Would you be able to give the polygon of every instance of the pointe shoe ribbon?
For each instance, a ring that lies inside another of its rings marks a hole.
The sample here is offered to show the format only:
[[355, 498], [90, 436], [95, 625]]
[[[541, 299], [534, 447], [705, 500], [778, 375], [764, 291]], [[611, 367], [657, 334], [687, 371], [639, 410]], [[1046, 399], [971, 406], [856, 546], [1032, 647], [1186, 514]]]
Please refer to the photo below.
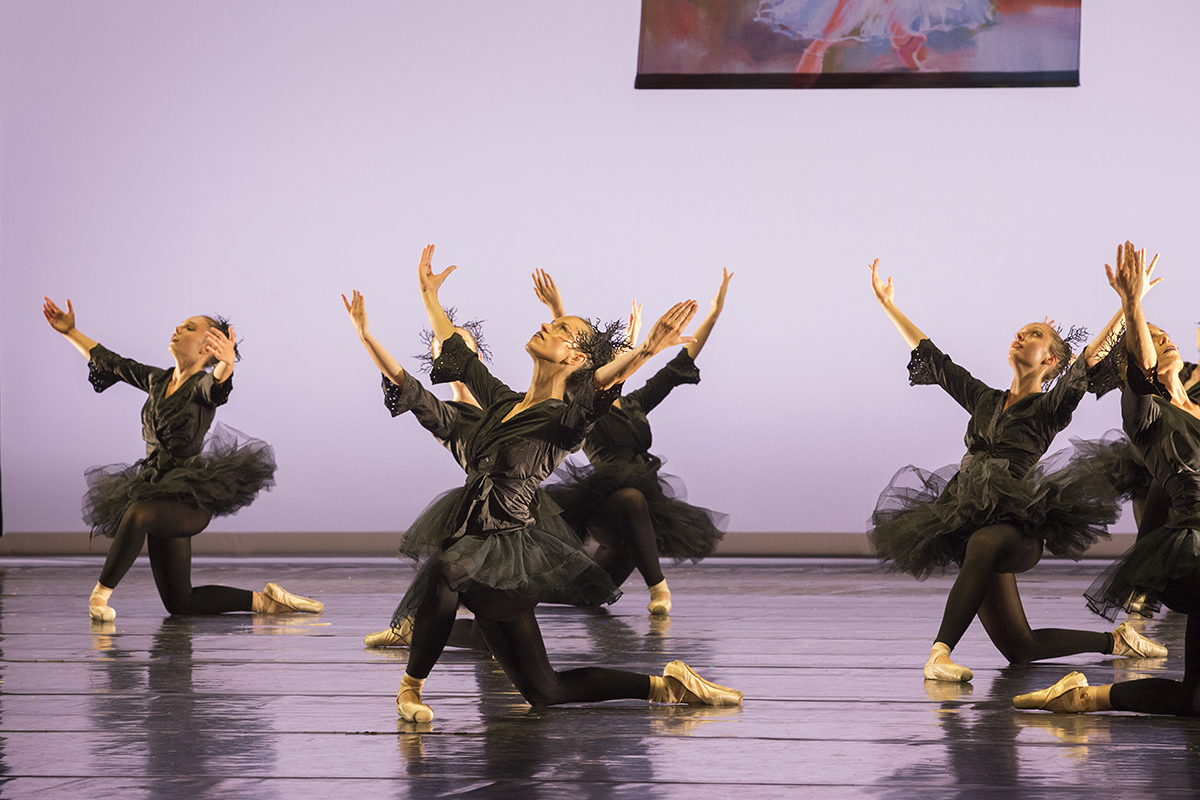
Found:
[[308, 613], [322, 613], [324, 603], [289, 593], [277, 584], [272, 582], [266, 585], [263, 594], [277, 603], [297, 612]]
[[1164, 658], [1169, 654], [1166, 647], [1142, 636], [1127, 622], [1123, 622], [1113, 631], [1114, 643], [1113, 655], [1122, 656], [1148, 658]]
[[[1083, 674], [1076, 671], [1070, 673], [1051, 686], [1041, 690], [1013, 697], [1013, 707], [1020, 709], [1044, 709], [1051, 710], [1057, 713], [1078, 713], [1085, 710], [1078, 695], [1066, 696], [1073, 690], [1088, 687], [1087, 679]], [[1046, 709], [1049, 704], [1061, 697], [1060, 708]]]
[[399, 631], [393, 628], [388, 629], [367, 635], [364, 639], [364, 646], [376, 648], [399, 647], [406, 647], [410, 646], [412, 628], [411, 619], [404, 618]]
[[[968, 668], [957, 664], [950, 660], [950, 650], [948, 646], [938, 641], [933, 647], [929, 658], [923, 669], [924, 679], [931, 680], [958, 683], [970, 682], [973, 678], [973, 672]], [[938, 661], [940, 657], [944, 657], [944, 661]]]
[[681, 660], [671, 661], [664, 669], [663, 678], [668, 686], [673, 703], [699, 704], [715, 706], [726, 706], [741, 705], [743, 698], [743, 692], [710, 682], [700, 676]]

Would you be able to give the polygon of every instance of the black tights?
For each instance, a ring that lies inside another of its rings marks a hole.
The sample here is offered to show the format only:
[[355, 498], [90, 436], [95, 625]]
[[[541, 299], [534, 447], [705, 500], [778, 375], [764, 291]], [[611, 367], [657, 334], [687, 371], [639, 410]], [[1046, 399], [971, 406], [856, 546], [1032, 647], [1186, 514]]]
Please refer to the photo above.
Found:
[[1162, 598], [1165, 605], [1174, 610], [1188, 615], [1185, 639], [1184, 676], [1182, 681], [1157, 678], [1151, 678], [1112, 684], [1109, 701], [1115, 710], [1193, 717], [1200, 716], [1200, 575], [1192, 574], [1171, 582]]
[[630, 575], [635, 568], [640, 572], [647, 586], [652, 586], [664, 580], [659, 560], [656, 537], [647, 502], [642, 492], [634, 488], [624, 488], [613, 493], [588, 523], [588, 531], [600, 546], [595, 554], [595, 561], [605, 570], [616, 585], [620, 586]]
[[436, 663], [453, 630], [460, 599], [475, 615], [475, 623], [496, 660], [524, 698], [533, 706], [621, 699], [649, 699], [650, 679], [648, 675], [591, 667], [556, 672], [551, 666], [534, 612], [537, 598], [475, 586], [456, 593], [444, 576], [432, 576], [427, 592], [415, 614], [407, 673], [415, 678], [425, 679]]
[[1041, 557], [1042, 544], [1025, 537], [1012, 525], [1001, 524], [984, 527], [971, 535], [961, 569], [948, 598], [937, 640], [954, 648], [977, 615], [994, 644], [1010, 663], [1021, 663], [1087, 652], [1111, 653], [1113, 641], [1109, 633], [1059, 629], [1031, 629], [1021, 603], [1014, 574], [1031, 569]]
[[166, 500], [146, 500], [132, 503], [126, 511], [116, 532], [99, 579], [99, 584], [113, 590], [133, 564], [147, 539], [152, 572], [163, 604], [170, 614], [210, 614], [251, 610], [252, 592], [223, 586], [191, 587], [191, 537], [203, 530], [211, 518], [209, 512], [192, 508], [184, 503]]

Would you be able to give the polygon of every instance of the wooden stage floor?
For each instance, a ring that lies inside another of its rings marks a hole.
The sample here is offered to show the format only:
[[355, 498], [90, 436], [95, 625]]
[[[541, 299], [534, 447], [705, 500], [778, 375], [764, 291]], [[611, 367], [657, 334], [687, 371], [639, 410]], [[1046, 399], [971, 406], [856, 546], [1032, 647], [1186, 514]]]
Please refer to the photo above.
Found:
[[[138, 563], [112, 598], [119, 619], [105, 628], [88, 622], [84, 608], [100, 562], [75, 558], [0, 560], [0, 797], [107, 798], [516, 798], [1001, 798], [1200, 797], [1200, 721], [1119, 714], [1064, 716], [1012, 710], [1011, 696], [1047, 685], [1077, 667], [1095, 684], [1143, 676], [1180, 677], [1185, 617], [1167, 612], [1141, 628], [1173, 649], [1171, 658], [1153, 661], [1081, 656], [1024, 667], [1008, 667], [976, 623], [954, 655], [977, 674], [970, 685], [925, 684], [921, 672], [951, 580], [888, 575], [869, 561], [720, 561], [666, 569], [677, 605], [669, 620], [653, 620], [644, 612], [645, 590], [631, 582], [622, 601], [600, 612], [545, 606], [538, 611], [552, 659], [559, 668], [596, 664], [659, 673], [670, 659], [682, 658], [707, 677], [746, 692], [740, 710], [621, 703], [531, 710], [488, 656], [449, 649], [425, 686], [437, 719], [420, 727], [397, 720], [393, 700], [407, 652], [364, 649], [361, 636], [384, 626], [412, 571], [393, 560], [197, 560], [195, 580], [259, 589], [268, 579], [327, 603], [323, 615], [166, 618], [144, 561]], [[1087, 612], [1080, 594], [1104, 564], [1045, 563], [1019, 580], [1033, 627], [1112, 628]]]

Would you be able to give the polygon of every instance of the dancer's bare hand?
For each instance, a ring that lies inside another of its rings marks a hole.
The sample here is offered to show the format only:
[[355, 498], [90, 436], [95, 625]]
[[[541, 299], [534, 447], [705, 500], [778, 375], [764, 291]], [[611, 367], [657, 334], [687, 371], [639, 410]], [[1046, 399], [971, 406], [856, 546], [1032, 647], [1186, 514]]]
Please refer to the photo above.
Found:
[[365, 297], [357, 290], [352, 290], [352, 299], [348, 300], [344, 294], [341, 295], [344, 305], [356, 332], [360, 338], [366, 337], [369, 332], [368, 320], [365, 308]]
[[643, 346], [651, 354], [655, 354], [666, 348], [695, 341], [695, 337], [681, 335], [696, 313], [698, 306], [695, 300], [688, 300], [676, 304], [661, 317], [651, 329]]
[[422, 294], [432, 294], [436, 296], [442, 284], [451, 272], [455, 270], [457, 266], [451, 265], [440, 273], [433, 273], [432, 262], [434, 250], [434, 244], [429, 244], [424, 247], [418, 267], [419, 286]]
[[885, 283], [878, 273], [879, 260], [877, 257], [870, 266], [872, 287], [877, 298], [880, 303], [886, 306], [894, 302], [894, 290], [892, 278], [889, 276]]
[[67, 311], [63, 310], [47, 297], [44, 296], [43, 313], [46, 319], [53, 329], [62, 334], [66, 335], [75, 329], [75, 316], [71, 301], [67, 299]]

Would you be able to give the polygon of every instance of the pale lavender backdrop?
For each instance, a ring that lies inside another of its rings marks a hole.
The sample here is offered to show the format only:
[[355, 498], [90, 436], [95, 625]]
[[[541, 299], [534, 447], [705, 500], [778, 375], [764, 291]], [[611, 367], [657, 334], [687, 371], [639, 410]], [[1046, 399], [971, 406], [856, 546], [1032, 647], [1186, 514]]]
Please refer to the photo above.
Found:
[[[391, 419], [381, 404], [377, 377], [344, 317], [339, 292], [365, 291], [376, 334], [410, 365], [423, 321], [412, 274], [423, 243], [437, 242], [439, 265], [459, 264], [444, 299], [487, 321], [498, 375], [521, 386], [531, 371], [521, 345], [546, 314], [533, 298], [528, 275], [535, 266], [550, 269], [579, 313], [617, 317], [634, 295], [655, 311], [684, 296], [708, 302], [724, 266], [736, 271], [725, 315], [700, 360], [705, 383], [683, 389], [654, 413], [656, 445], [699, 503], [729, 512], [733, 531], [859, 531], [891, 473], [908, 462], [935, 467], [958, 459], [967, 416], [936, 389], [907, 387], [906, 349], [870, 296], [866, 264], [880, 254], [909, 316], [982, 379], [1007, 384], [1006, 347], [1018, 325], [1045, 315], [1098, 327], [1115, 307], [1101, 269], [1121, 237], [1161, 250], [1169, 287], [1150, 297], [1151, 315], [1191, 348], [1200, 276], [1195, 266], [1198, 167], [1195, 45], [1200, 6], [1191, 0], [1089, 0], [1083, 17], [1082, 88], [1021, 90], [634, 92], [639, 2], [308, 2], [297, 0], [214, 2], [6, 0], [0, 3], [0, 211], [3, 497], [8, 531], [77, 531], [85, 467], [139, 458], [139, 393], [125, 386], [94, 396], [83, 360], [40, 318], [41, 295], [74, 300], [81, 330], [123, 354], [164, 365], [171, 326], [189, 314], [218, 312], [232, 316], [246, 351], [221, 421], [274, 443], [281, 466], [277, 490], [213, 529], [235, 531], [402, 530], [434, 495], [461, 480], [452, 460], [409, 418]], [[1097, 435], [1119, 423], [1115, 397], [1080, 409], [1070, 435]]]

